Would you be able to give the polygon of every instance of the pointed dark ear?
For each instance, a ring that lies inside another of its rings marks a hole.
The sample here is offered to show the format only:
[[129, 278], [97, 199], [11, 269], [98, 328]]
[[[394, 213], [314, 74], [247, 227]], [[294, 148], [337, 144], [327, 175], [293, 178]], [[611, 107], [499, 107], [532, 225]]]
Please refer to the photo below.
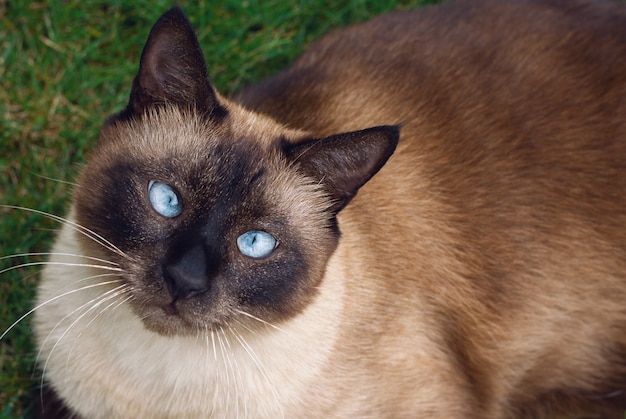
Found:
[[139, 116], [149, 109], [167, 103], [187, 108], [193, 108], [209, 114], [218, 115], [225, 110], [218, 105], [215, 93], [210, 81], [205, 61], [196, 36], [189, 21], [180, 8], [174, 7], [160, 17], [153, 27], [142, 52], [139, 71], [134, 80], [128, 107], [120, 116]]
[[395, 150], [399, 139], [399, 126], [382, 126], [364, 130], [336, 135], [319, 140], [311, 140], [296, 144], [283, 144], [286, 153], [307, 175], [319, 180], [333, 200], [334, 204], [331, 209], [335, 214], [345, 207], [356, 194], [358, 190], [380, 170]]

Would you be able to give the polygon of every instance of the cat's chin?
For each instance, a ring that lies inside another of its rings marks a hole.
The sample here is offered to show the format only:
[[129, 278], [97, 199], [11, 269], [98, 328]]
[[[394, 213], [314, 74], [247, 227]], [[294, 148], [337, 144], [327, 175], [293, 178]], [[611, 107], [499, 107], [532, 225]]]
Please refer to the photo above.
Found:
[[198, 333], [206, 331], [206, 329], [211, 327], [207, 322], [203, 327], [197, 322], [190, 321], [183, 316], [174, 304], [168, 304], [163, 306], [158, 306], [144, 307], [141, 314], [139, 315], [146, 329], [164, 336], [182, 336], [197, 335]]

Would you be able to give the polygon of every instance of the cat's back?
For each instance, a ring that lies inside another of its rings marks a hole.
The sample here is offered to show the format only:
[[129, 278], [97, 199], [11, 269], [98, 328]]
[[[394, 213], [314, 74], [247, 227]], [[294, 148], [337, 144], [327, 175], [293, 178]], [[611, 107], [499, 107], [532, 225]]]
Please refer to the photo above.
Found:
[[[402, 125], [399, 149], [340, 216], [344, 249], [370, 247], [352, 267], [365, 270], [387, 303], [384, 316], [369, 320], [387, 325], [412, 316], [410, 309], [394, 310], [395, 301], [411, 300], [430, 320], [445, 312], [445, 338], [468, 369], [468, 375], [482, 372], [494, 380], [475, 391], [490, 396], [493, 402], [523, 406], [535, 394], [578, 394], [600, 400], [625, 385], [626, 342], [621, 331], [625, 330], [626, 234], [626, 7], [618, 2], [573, 0], [479, 1], [458, 1], [430, 8], [382, 16], [367, 23], [334, 32], [311, 47], [290, 69], [242, 93], [243, 104], [265, 113], [290, 126], [307, 129], [321, 136], [371, 126], [398, 123]], [[612, 376], [614, 380], [580, 383], [574, 378], [581, 370], [595, 377]], [[550, 375], [544, 361], [563, 374]], [[355, 291], [364, 278], [356, 274]], [[602, 349], [588, 342], [606, 342]], [[415, 343], [405, 340], [407, 352]], [[354, 299], [362, 304], [367, 294]], [[404, 345], [398, 339], [394, 351]]]
[[[587, 103], [610, 92], [619, 100], [623, 98], [626, 61], [626, 7], [613, 0], [460, 0], [414, 11], [390, 13], [364, 23], [333, 32], [311, 46], [288, 70], [242, 92], [240, 99], [246, 106], [270, 115], [286, 124], [322, 134], [366, 126], [396, 122], [411, 125], [429, 124], [437, 128], [450, 124], [451, 118], [469, 119], [506, 118], [506, 112], [525, 110], [518, 120], [537, 109], [552, 105], [566, 110], [576, 107], [566, 98], [577, 98], [577, 103]], [[489, 115], [484, 115], [485, 108], [489, 108]]]

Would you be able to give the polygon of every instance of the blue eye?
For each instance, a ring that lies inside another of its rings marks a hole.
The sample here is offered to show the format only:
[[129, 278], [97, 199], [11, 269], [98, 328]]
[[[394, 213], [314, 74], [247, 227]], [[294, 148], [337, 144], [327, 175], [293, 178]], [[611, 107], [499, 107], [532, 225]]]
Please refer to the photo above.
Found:
[[172, 187], [164, 183], [153, 180], [149, 182], [148, 191], [149, 200], [154, 210], [161, 215], [168, 218], [173, 218], [181, 214], [182, 210], [182, 203], [178, 195]]
[[263, 231], [256, 230], [252, 230], [243, 234], [237, 238], [237, 244], [240, 251], [243, 255], [253, 258], [262, 258], [271, 254], [278, 244], [277, 240], [271, 235]]

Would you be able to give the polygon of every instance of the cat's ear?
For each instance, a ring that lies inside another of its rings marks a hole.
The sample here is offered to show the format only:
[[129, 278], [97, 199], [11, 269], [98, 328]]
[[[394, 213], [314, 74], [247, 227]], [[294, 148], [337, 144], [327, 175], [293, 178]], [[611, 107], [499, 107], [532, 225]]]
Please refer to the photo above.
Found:
[[310, 140], [295, 144], [283, 143], [283, 148], [289, 158], [308, 175], [318, 180], [332, 198], [333, 202], [331, 209], [335, 214], [345, 207], [356, 194], [358, 190], [380, 170], [394, 152], [399, 139], [399, 126], [381, 126], [358, 131], [336, 135], [322, 139]]
[[142, 52], [139, 71], [134, 80], [128, 107], [124, 114], [137, 116], [154, 107], [168, 103], [187, 108], [192, 108], [215, 115], [223, 111], [218, 104], [215, 92], [210, 81], [204, 57], [193, 29], [188, 19], [180, 8], [174, 7], [160, 17], [153, 27]]

